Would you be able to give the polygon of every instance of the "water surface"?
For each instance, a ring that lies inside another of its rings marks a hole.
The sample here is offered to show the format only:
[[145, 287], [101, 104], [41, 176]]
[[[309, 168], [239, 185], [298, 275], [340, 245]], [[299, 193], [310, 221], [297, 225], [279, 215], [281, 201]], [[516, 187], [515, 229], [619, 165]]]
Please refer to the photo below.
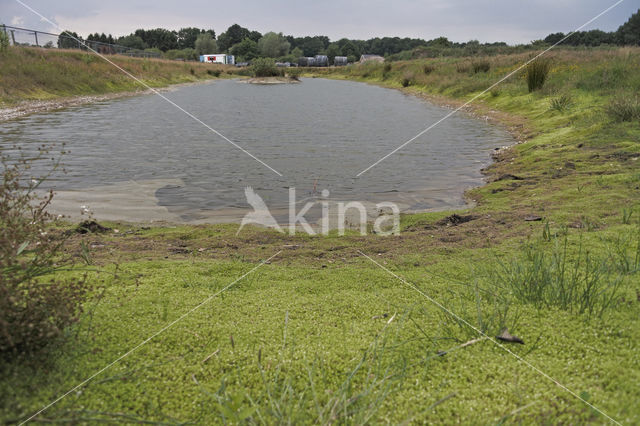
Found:
[[1, 125], [0, 136], [2, 145], [18, 144], [27, 150], [41, 143], [65, 143], [71, 153], [63, 158], [68, 174], [54, 176], [47, 184], [59, 192], [57, 208], [66, 213], [80, 213], [80, 204], [89, 204], [97, 217], [144, 221], [161, 220], [192, 222], [211, 222], [236, 220], [249, 210], [243, 189], [250, 185], [273, 209], [284, 208], [288, 201], [287, 187], [297, 187], [298, 198], [315, 197], [322, 189], [328, 189], [332, 200], [397, 202], [405, 212], [464, 207], [463, 190], [482, 184], [481, 168], [489, 162], [491, 149], [513, 143], [506, 131], [457, 113], [358, 178], [358, 173], [450, 111], [397, 91], [354, 82], [305, 78], [301, 84], [281, 85], [252, 85], [229, 80], [182, 87], [166, 92], [166, 96], [283, 174], [279, 176], [202, 126], [157, 96], [139, 96], [31, 116]]

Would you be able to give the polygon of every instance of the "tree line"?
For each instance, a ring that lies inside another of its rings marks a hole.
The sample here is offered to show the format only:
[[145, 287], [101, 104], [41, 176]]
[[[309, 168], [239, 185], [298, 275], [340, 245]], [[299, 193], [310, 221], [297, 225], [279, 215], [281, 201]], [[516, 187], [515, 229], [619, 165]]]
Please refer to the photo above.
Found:
[[[215, 30], [189, 27], [176, 31], [159, 28], [147, 30], [139, 29], [128, 35], [116, 38], [109, 34], [90, 34], [86, 40], [120, 45], [135, 49], [156, 51], [171, 59], [181, 58], [190, 60], [207, 53], [229, 53], [235, 55], [239, 61], [250, 61], [259, 57], [268, 57], [283, 60], [296, 61], [301, 56], [327, 55], [332, 62], [335, 56], [345, 56], [352, 62], [356, 60], [363, 54], [374, 54], [395, 59], [406, 59], [423, 56], [437, 56], [445, 54], [476, 54], [496, 52], [500, 53], [509, 47], [506, 43], [480, 43], [475, 40], [464, 43], [451, 42], [445, 36], [430, 40], [416, 38], [385, 37], [362, 40], [344, 38], [332, 42], [329, 37], [320, 35], [300, 37], [272, 32], [262, 33], [234, 24], [217, 36]], [[563, 45], [580, 46], [619, 45], [640, 45], [640, 8], [617, 31], [609, 32], [598, 30], [576, 32], [562, 42]], [[535, 47], [542, 44], [550, 45], [561, 41], [566, 35], [562, 33], [553, 33], [541, 40], [537, 40], [526, 46]], [[58, 47], [76, 47], [77, 43], [73, 40], [60, 37]], [[78, 37], [77, 33], [69, 32], [73, 37]]]

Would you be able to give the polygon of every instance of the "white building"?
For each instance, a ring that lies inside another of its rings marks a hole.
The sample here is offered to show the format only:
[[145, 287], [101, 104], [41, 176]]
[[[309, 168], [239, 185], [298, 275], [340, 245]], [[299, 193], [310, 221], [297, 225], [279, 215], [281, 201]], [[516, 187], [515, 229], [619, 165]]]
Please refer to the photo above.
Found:
[[228, 64], [232, 65], [235, 64], [235, 59], [233, 55], [219, 54], [207, 54], [200, 56], [200, 62], [211, 63]]

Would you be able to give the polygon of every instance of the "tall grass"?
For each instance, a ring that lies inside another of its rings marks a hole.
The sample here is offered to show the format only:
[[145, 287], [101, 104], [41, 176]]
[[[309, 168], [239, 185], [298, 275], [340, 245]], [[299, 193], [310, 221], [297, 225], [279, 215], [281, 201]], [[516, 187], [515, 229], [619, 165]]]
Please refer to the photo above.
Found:
[[487, 60], [481, 60], [477, 61], [472, 62], [472, 69], [474, 74], [476, 74], [482, 72], [487, 72], [490, 70], [491, 66], [490, 62]]
[[428, 75], [432, 73], [437, 68], [433, 65], [431, 64], [425, 64], [423, 67], [423, 73], [426, 75]]
[[611, 263], [616, 270], [623, 274], [628, 275], [635, 274], [640, 272], [640, 220], [635, 230], [627, 234], [618, 235], [610, 241], [608, 249], [609, 257]]
[[606, 108], [606, 111], [610, 118], [618, 122], [628, 122], [636, 120], [640, 120], [640, 99], [637, 94], [635, 95], [622, 95], [615, 98], [610, 102]]
[[458, 62], [456, 65], [456, 71], [459, 73], [468, 73], [471, 67], [469, 63], [467, 62], [461, 61], [463, 62]]
[[554, 307], [574, 313], [600, 317], [608, 310], [616, 306], [617, 295], [622, 279], [621, 275], [613, 269], [607, 259], [598, 258], [594, 256], [580, 244], [576, 253], [569, 253], [567, 236], [562, 240], [555, 238], [551, 254], [546, 251], [543, 244], [530, 244], [524, 250], [524, 258], [516, 258], [506, 262], [498, 262], [497, 268], [490, 274], [491, 282], [494, 286], [495, 291], [507, 291], [521, 302], [530, 303], [539, 308]]
[[200, 385], [205, 398], [203, 408], [207, 411], [213, 409], [224, 424], [259, 424], [263, 425], [280, 424], [367, 424], [373, 421], [386, 399], [400, 388], [406, 376], [407, 362], [395, 349], [399, 343], [387, 332], [391, 319], [376, 337], [354, 367], [341, 375], [345, 378], [340, 382], [333, 382], [336, 372], [319, 357], [307, 365], [305, 372], [292, 368], [292, 358], [285, 356], [288, 346], [286, 339], [286, 321], [282, 348], [275, 361], [264, 359], [262, 351], [258, 351], [256, 368], [260, 378], [260, 383], [244, 384], [243, 380], [247, 375], [246, 368], [237, 371], [237, 375], [230, 375], [222, 379], [219, 389], [214, 394]]
[[534, 61], [528, 64], [526, 68], [526, 78], [529, 92], [541, 89], [546, 81], [551, 68], [551, 63], [549, 59], [543, 58], [539, 58]]

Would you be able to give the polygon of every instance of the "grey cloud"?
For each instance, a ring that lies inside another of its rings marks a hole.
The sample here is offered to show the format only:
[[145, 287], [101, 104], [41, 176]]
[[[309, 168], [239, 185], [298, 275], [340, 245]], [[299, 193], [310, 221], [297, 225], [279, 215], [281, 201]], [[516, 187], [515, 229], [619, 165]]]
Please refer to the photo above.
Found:
[[[127, 34], [138, 28], [162, 27], [176, 29], [185, 26], [213, 28], [219, 33], [234, 23], [263, 32], [271, 30], [299, 36], [323, 34], [334, 40], [344, 37], [353, 38], [367, 38], [381, 36], [417, 37], [428, 39], [444, 36], [456, 41], [475, 39], [482, 41], [505, 41], [512, 44], [526, 42], [543, 37], [552, 32], [569, 32], [611, 5], [614, 1], [592, 0], [504, 0], [484, 1], [462, 0], [367, 0], [328, 0], [324, 1], [298, 0], [240, 0], [233, 2], [212, 2], [208, 0], [175, 1], [171, 0], [139, 1], [112, 0], [108, 2], [92, 0], [71, 0], [52, 2], [48, 0], [22, 0], [60, 25], [85, 35], [96, 31], [120, 35]], [[0, 21], [8, 24], [13, 19], [21, 19], [25, 27], [52, 31], [52, 27], [13, 0], [0, 0]], [[617, 29], [639, 6], [637, 1], [626, 1], [585, 29], [599, 28], [608, 31]]]

